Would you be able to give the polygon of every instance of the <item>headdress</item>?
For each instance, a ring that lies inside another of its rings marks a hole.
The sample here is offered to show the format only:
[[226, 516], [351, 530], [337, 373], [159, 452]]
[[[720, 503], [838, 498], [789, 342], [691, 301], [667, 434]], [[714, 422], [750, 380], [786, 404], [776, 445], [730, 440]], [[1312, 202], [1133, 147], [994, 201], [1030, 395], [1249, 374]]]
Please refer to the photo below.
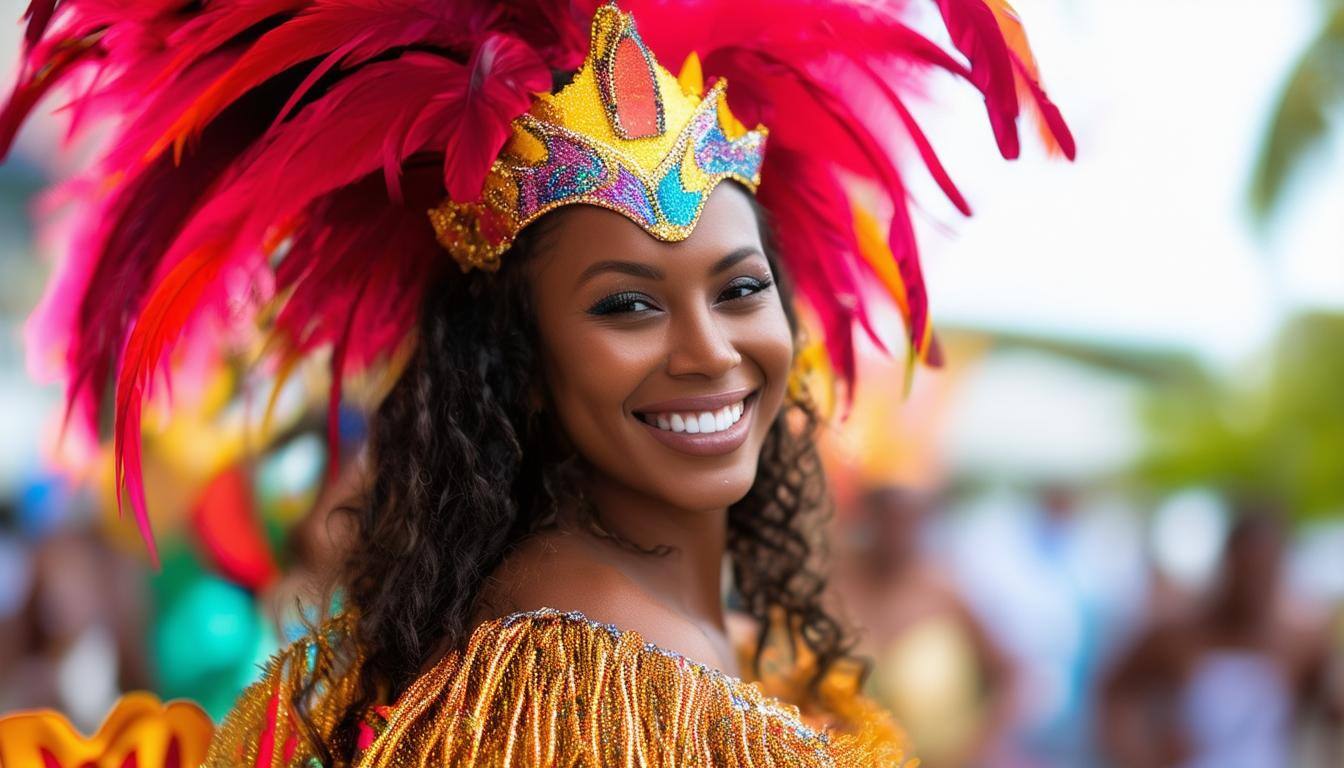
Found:
[[464, 201], [449, 199], [429, 212], [440, 242], [465, 268], [493, 269], [519, 230], [552, 209], [576, 203], [597, 205], [622, 213], [657, 238], [674, 242], [690, 235], [711, 189], [723, 179], [733, 179], [756, 191], [764, 152], [765, 129], [747, 131], [731, 114], [726, 98], [726, 82], [720, 80], [705, 95], [694, 57], [687, 62], [686, 76], [679, 82], [653, 58], [629, 15], [610, 5], [600, 7], [593, 18], [589, 56], [572, 81], [556, 94], [538, 94], [530, 109], [511, 123], [511, 136], [485, 179], [484, 189], [464, 188]]
[[[729, 177], [751, 188], [773, 219], [781, 257], [824, 333], [827, 355], [842, 378], [853, 377], [855, 325], [872, 335], [868, 304], [884, 292], [904, 315], [913, 358], [936, 358], [899, 157], [912, 149], [958, 209], [970, 213], [905, 104], [922, 70], [940, 68], [981, 90], [1000, 152], [1010, 159], [1018, 154], [1017, 118], [1025, 105], [1038, 112], [1048, 144], [1072, 156], [1072, 138], [1043, 90], [1021, 26], [1005, 0], [934, 0], [959, 54], [947, 52], [907, 26], [905, 0], [622, 0], [640, 30], [617, 11], [573, 0], [32, 0], [20, 79], [0, 118], [0, 148], [6, 149], [28, 112], [53, 87], [66, 85], [73, 131], [98, 122], [111, 126], [88, 183], [78, 187], [82, 224], [29, 328], [30, 363], [67, 379], [70, 424], [97, 432], [105, 393], [112, 388], [118, 488], [124, 487], [152, 551], [140, 470], [140, 412], [182, 349], [213, 349], [226, 329], [260, 321], [272, 342], [265, 347], [280, 373], [319, 349], [330, 348], [333, 423], [344, 377], [389, 359], [412, 328], [422, 292], [445, 268], [490, 267], [519, 228], [551, 206], [581, 202], [617, 209], [661, 239], [685, 237], [712, 185]], [[549, 97], [554, 73], [577, 70], [573, 83]], [[675, 79], [656, 62], [687, 62]]]

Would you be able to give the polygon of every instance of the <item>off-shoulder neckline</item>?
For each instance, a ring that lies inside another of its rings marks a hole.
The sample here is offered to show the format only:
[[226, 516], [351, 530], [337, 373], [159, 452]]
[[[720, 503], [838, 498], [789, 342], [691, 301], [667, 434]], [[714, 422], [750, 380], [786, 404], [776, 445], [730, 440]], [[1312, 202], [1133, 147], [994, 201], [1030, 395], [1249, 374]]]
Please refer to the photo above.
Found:
[[586, 624], [589, 628], [601, 630], [616, 638], [626, 634], [638, 639], [644, 650], [664, 656], [692, 668], [697, 672], [728, 680], [737, 684], [748, 685], [750, 681], [691, 658], [681, 653], [645, 640], [644, 635], [636, 630], [624, 629], [612, 623], [598, 621], [577, 610], [561, 610], [549, 607], [515, 611], [484, 623], [498, 622], [506, 627], [525, 619], [538, 619], [561, 620]]
[[548, 606], [509, 613], [486, 621], [477, 627], [476, 632], [491, 625], [509, 628], [521, 621], [563, 621], [581, 625], [607, 634], [615, 641], [627, 636], [637, 641], [643, 651], [670, 659], [691, 672], [726, 686], [735, 706], [744, 709], [752, 706], [752, 702], [738, 693], [745, 688], [755, 691], [756, 706], [767, 714], [782, 718], [791, 724], [800, 737], [820, 740], [823, 744], [829, 742], [829, 733], [824, 729], [813, 729], [803, 723], [796, 706], [790, 705], [764, 693], [757, 681], [747, 682], [741, 678], [689, 658], [680, 653], [648, 641], [638, 631], [622, 629], [614, 624], [595, 620], [578, 610], [562, 611]]

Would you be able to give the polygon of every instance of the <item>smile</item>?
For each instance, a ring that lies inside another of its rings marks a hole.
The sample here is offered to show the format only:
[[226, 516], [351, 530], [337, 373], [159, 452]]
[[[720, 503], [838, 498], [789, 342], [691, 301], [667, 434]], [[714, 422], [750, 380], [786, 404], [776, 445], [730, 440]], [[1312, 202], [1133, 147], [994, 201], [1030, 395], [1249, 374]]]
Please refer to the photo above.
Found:
[[745, 410], [745, 399], [712, 411], [677, 413], [637, 414], [642, 421], [661, 430], [678, 433], [699, 434], [709, 434], [725, 431], [740, 420]]
[[717, 456], [730, 453], [744, 444], [749, 434], [756, 391], [739, 390], [735, 392], [701, 398], [691, 398], [658, 404], [634, 413], [635, 418], [648, 429], [652, 437], [665, 446], [679, 452], [695, 456]]

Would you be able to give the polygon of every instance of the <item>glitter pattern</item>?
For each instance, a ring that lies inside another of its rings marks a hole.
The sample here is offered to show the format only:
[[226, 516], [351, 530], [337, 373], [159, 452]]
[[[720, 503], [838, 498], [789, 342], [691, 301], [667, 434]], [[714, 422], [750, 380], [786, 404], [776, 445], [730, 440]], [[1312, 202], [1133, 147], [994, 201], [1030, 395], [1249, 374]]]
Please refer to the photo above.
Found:
[[[797, 707], [766, 695], [760, 682], [747, 683], [644, 640], [640, 634], [586, 618], [582, 613], [545, 608], [506, 616], [479, 625], [461, 650], [451, 653], [418, 679], [389, 707], [378, 707], [368, 716], [355, 765], [364, 767], [448, 765], [495, 766], [753, 766], [757, 768], [863, 768], [905, 765], [901, 747], [903, 738], [876, 706], [849, 690], [829, 705], [837, 715], [823, 724], [808, 721]], [[310, 707], [323, 738], [331, 739], [333, 718], [352, 691], [351, 676], [336, 674], [337, 666], [319, 657], [315, 667], [299, 663], [310, 654], [303, 643], [276, 657], [263, 680], [247, 690], [212, 745], [206, 766], [258, 765], [267, 768], [314, 767], [311, 751], [296, 742], [298, 731], [288, 707], [294, 691], [306, 681], [303, 669], [333, 672], [332, 695], [315, 700]]]
[[595, 205], [623, 214], [662, 241], [680, 241], [690, 235], [712, 190], [724, 179], [733, 179], [754, 193], [759, 183], [767, 131], [762, 126], [730, 139], [721, 126], [736, 124], [724, 97], [726, 82], [720, 79], [702, 98], [687, 95], [672, 74], [657, 64], [640, 39], [630, 16], [607, 4], [594, 15], [590, 54], [572, 82], [558, 93], [539, 95], [531, 110], [514, 121], [513, 137], [493, 164], [480, 202], [464, 204], [446, 201], [428, 213], [439, 240], [465, 271], [474, 268], [493, 270], [519, 231], [547, 212], [572, 203]]

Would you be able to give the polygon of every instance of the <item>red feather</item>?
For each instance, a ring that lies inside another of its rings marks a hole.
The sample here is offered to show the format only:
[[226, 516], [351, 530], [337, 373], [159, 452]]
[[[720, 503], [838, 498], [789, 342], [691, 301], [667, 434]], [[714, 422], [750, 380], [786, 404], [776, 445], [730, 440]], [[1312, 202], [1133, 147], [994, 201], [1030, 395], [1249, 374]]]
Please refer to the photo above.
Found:
[[[515, 117], [550, 83], [550, 70], [574, 69], [587, 51], [588, 24], [595, 0], [36, 0], [29, 7], [23, 72], [0, 118], [0, 144], [7, 145], [33, 106], [56, 85], [74, 88], [72, 129], [88, 119], [111, 118], [116, 126], [90, 189], [108, 190], [79, 246], [33, 324], [48, 339], [69, 325], [66, 353], [72, 400], [91, 405], [108, 379], [116, 378], [115, 473], [152, 550], [141, 473], [140, 414], [158, 374], [167, 372], [177, 343], [221, 318], [250, 320], [258, 298], [284, 297], [274, 317], [275, 352], [290, 360], [327, 344], [332, 348], [331, 414], [338, 408], [344, 376], [387, 358], [414, 325], [423, 285], [451, 264], [436, 244], [423, 211], [445, 196], [473, 200]], [[696, 49], [708, 76], [729, 78], [732, 107], [746, 123], [765, 122], [771, 130], [759, 196], [774, 220], [784, 262], [822, 323], [836, 371], [853, 380], [855, 332], [874, 333], [868, 303], [874, 268], [899, 292], [913, 348], [933, 362], [925, 297], [902, 171], [905, 156], [917, 156], [958, 209], [970, 209], [906, 105], [928, 67], [968, 80], [983, 93], [996, 138], [1005, 157], [1017, 154], [1017, 118], [1024, 102], [1039, 112], [1048, 137], [1071, 156], [1074, 144], [1056, 106], [1047, 97], [1015, 16], [1002, 0], [936, 0], [962, 61], [905, 25], [906, 0], [685, 0], [622, 0], [657, 56], [670, 67]], [[870, 224], [860, 244], [846, 185], [855, 179], [877, 190], [889, 220]], [[412, 157], [411, 193], [426, 167], [435, 167], [427, 199], [401, 205], [403, 177]], [[890, 250], [895, 273], [879, 260]]]
[[26, 67], [25, 71], [32, 71], [20, 79], [0, 114], [0, 161], [7, 157], [19, 129], [37, 103], [73, 69], [84, 61], [85, 57], [94, 49], [99, 39], [95, 35], [76, 40], [72, 40], [54, 50], [37, 64]]
[[119, 512], [122, 507], [122, 488], [128, 493], [137, 525], [147, 544], [151, 561], [158, 567], [158, 554], [149, 520], [142, 475], [141, 411], [154, 374], [159, 368], [165, 352], [171, 347], [190, 317], [198, 311], [207, 293], [218, 288], [217, 279], [225, 262], [218, 247], [203, 247], [181, 260], [155, 288], [137, 320], [128, 342], [118, 378], [114, 424], [115, 475]]
[[223, 577], [249, 590], [260, 591], [276, 579], [280, 572], [257, 514], [250, 477], [241, 466], [235, 466], [222, 472], [209, 481], [197, 499], [191, 513], [191, 522], [198, 541], [208, 560]]
[[58, 4], [59, 0], [31, 0], [22, 18], [27, 21], [25, 33], [25, 42], [30, 47], [39, 42], [44, 35]]
[[967, 58], [970, 64], [970, 80], [984, 95], [991, 125], [1002, 156], [1007, 159], [1014, 159], [1020, 154], [1020, 147], [1016, 125], [1019, 109], [1014, 72], [1009, 49], [993, 11], [983, 0], [936, 0], [954, 44]]
[[177, 167], [167, 157], [142, 168], [137, 161], [147, 135], [162, 122], [163, 102], [172, 103], [178, 90], [192, 86], [190, 77], [182, 77], [157, 95], [108, 155], [109, 168], [127, 168], [128, 179], [109, 192], [102, 204], [90, 210], [77, 246], [66, 257], [26, 330], [30, 354], [49, 354], [53, 348], [65, 349], [67, 391], [67, 421], [79, 417], [90, 434], [96, 434], [103, 397], [131, 324], [169, 246], [216, 179], [265, 127], [250, 110], [234, 111], [210, 127], [206, 144]]
[[[230, 71], [211, 86], [184, 112], [153, 149], [154, 154], [173, 144], [180, 153], [182, 144], [243, 93], [306, 61], [331, 56], [324, 66], [354, 66], [390, 49], [416, 44], [434, 45], [452, 50], [468, 50], [489, 17], [481, 13], [463, 14], [464, 6], [475, 4], [462, 1], [430, 3], [420, 0], [318, 0], [293, 19], [262, 36]], [[290, 98], [292, 103], [302, 96], [302, 87]]]
[[[144, 513], [143, 488], [139, 478], [139, 411], [153, 372], [162, 364], [192, 314], [214, 305], [206, 299], [206, 289], [225, 269], [252, 269], [266, 230], [302, 212], [312, 202], [381, 168], [386, 145], [402, 147], [399, 160], [440, 143], [452, 123], [447, 117], [472, 106], [457, 98], [439, 98], [446, 82], [450, 93], [461, 93], [453, 84], [464, 80], [464, 66], [430, 53], [408, 53], [398, 59], [370, 64], [338, 83], [323, 97], [304, 108], [293, 119], [275, 128], [257, 150], [241, 158], [231, 179], [221, 184], [179, 237], [165, 261], [170, 269], [145, 305], [132, 331], [118, 384], [116, 442], [118, 481], [129, 489], [138, 520]], [[509, 102], [497, 89], [504, 86], [492, 79], [462, 95], [475, 97], [490, 93], [490, 107]], [[501, 59], [514, 61], [507, 41], [499, 42]], [[496, 115], [506, 125], [515, 115]]]
[[[390, 352], [411, 331], [425, 286], [451, 262], [437, 243], [427, 219], [419, 208], [389, 205], [375, 176], [316, 202], [306, 224], [300, 226], [277, 272], [277, 290], [290, 296], [275, 321], [275, 331], [284, 348], [283, 357], [300, 357], [321, 346], [332, 345], [331, 390], [329, 397], [329, 450], [332, 457], [339, 456], [338, 417], [343, 375], [363, 368]], [[335, 457], [328, 463], [333, 473], [339, 466]], [[398, 259], [386, 259], [387, 253], [397, 253]]]
[[407, 132], [401, 155], [407, 156], [412, 148], [431, 142], [444, 146], [444, 186], [453, 200], [466, 201], [478, 199], [490, 166], [508, 138], [512, 120], [527, 110], [535, 93], [549, 91], [551, 78], [550, 71], [531, 49], [515, 39], [496, 34], [486, 38], [473, 54], [469, 67], [454, 78], [445, 78], [433, 109], [424, 111]]

